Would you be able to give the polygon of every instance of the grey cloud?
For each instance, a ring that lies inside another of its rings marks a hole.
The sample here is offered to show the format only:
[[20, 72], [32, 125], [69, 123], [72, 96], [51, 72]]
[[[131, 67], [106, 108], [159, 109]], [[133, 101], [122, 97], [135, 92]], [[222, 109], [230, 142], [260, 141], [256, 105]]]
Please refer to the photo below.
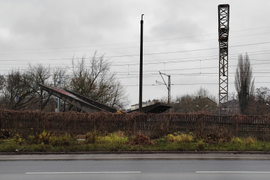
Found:
[[152, 35], [156, 36], [157, 37], [169, 38], [172, 37], [181, 37], [194, 36], [200, 34], [203, 30], [202, 26], [195, 22], [193, 22], [187, 19], [181, 19], [177, 20], [173, 19], [168, 19], [155, 26], [151, 29]]

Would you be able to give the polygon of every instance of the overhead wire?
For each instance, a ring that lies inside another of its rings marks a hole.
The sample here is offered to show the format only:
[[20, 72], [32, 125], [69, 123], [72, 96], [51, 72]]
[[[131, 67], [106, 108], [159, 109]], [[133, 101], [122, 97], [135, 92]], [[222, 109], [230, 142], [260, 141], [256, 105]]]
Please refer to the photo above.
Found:
[[[150, 53], [146, 53], [143, 55], [149, 56], [149, 55], [166, 54], [179, 53], [188, 52], [205, 51], [209, 50], [218, 49], [217, 47], [215, 48], [208, 48], [200, 49], [186, 50], [172, 51], [166, 52]], [[70, 60], [74, 59], [78, 60], [83, 58], [77, 58], [73, 57], [75, 58], [53, 58], [43, 59], [45, 58], [39, 59], [19, 59], [21, 60], [15, 59], [0, 59], [0, 61], [36, 61], [53, 60]], [[239, 45], [229, 46], [229, 48], [241, 47], [248, 46], [264, 44], [269, 44], [270, 42], [262, 42], [260, 43], [255, 43], [245, 44]], [[121, 57], [126, 57], [139, 56], [139, 54], [130, 54], [132, 55], [128, 55], [110, 56], [105, 56], [106, 58]], [[87, 57], [89, 58], [84, 58], [86, 59], [91, 58], [93, 57]], [[266, 50], [269, 51], [270, 51], [270, 50]]]
[[[30, 52], [33, 51], [49, 51], [57, 49], [73, 49], [84, 48], [95, 47], [95, 51], [97, 48], [98, 47], [107, 46], [111, 46], [122, 45], [138, 43], [138, 41], [134, 42], [130, 42], [124, 43], [125, 42], [119, 43], [102, 44], [90, 45], [85, 46], [67, 47], [53, 47], [45, 49], [34, 49], [16, 50], [4, 51], [0, 51], [0, 53], [11, 53], [22, 52], [24, 53], [26, 51]], [[198, 37], [202, 37], [214, 35], [217, 35], [217, 33], [214, 33], [210, 34], [196, 35], [191, 36], [179, 37], [170, 38], [166, 39], [161, 39], [147, 40], [143, 41], [146, 43], [149, 42], [160, 41], [164, 41], [178, 39], [184, 39]], [[232, 32], [239, 32], [252, 30], [265, 29], [270, 27], [262, 27], [260, 28], [254, 28], [241, 30], [231, 31]], [[233, 38], [243, 37], [248, 36], [252, 36], [265, 34], [269, 34], [269, 32], [266, 32], [257, 34], [242, 35], [234, 37]], [[154, 46], [169, 45], [167, 44], [162, 44], [160, 45], [146, 45], [146, 47], [149, 46]], [[119, 49], [123, 49], [128, 48], [130, 47], [120, 47]], [[207, 40], [199, 40], [202, 41], [209, 41]], [[185, 43], [187, 42], [181, 42], [180, 44]], [[118, 49], [118, 48], [113, 48], [110, 49]], [[105, 50], [111, 50], [109, 49], [102, 49]], [[58, 51], [61, 52], [67, 52], [65, 51]], [[137, 47], [131, 47], [134, 48], [139, 48]], [[212, 40], [216, 40], [214, 39], [209, 39]], [[175, 44], [179, 44], [180, 43], [177, 43]], [[199, 42], [197, 41], [196, 41], [194, 42]], [[56, 53], [54, 52], [53, 52], [51, 53]], [[70, 52], [69, 50], [68, 52]], [[190, 41], [189, 42], [190, 44]]]
[[[180, 51], [161, 52], [144, 54], [145, 55], [147, 56], [151, 55], [164, 54], [168, 54], [186, 52], [203, 51], [217, 49], [219, 48], [206, 48], [204, 49], [199, 49]], [[259, 43], [254, 43], [239, 45], [229, 46], [229, 48], [240, 47], [248, 46], [252, 45], [269, 44], [270, 42], [263, 42]], [[51, 59], [37, 59], [39, 60], [33, 59], [33, 61], [52, 60], [70, 60], [73, 58], [53, 58]], [[185, 60], [179, 62], [183, 62], [188, 62], [195, 61], [193, 62], [200, 61], [205, 61], [210, 59], [204, 59], [206, 60], [200, 59], [197, 60]], [[138, 56], [138, 54], [134, 55], [130, 55], [114, 56], [108, 56], [109, 58], [116, 57], [123, 57]], [[208, 67], [192, 68], [188, 70], [200, 69], [215, 68], [218, 68], [214, 66], [213, 66], [212, 67]], [[152, 64], [159, 64], [164, 62], [150, 62], [145, 64], [145, 65]], [[8, 61], [30, 61], [29, 59], [25, 60], [5, 60]], [[165, 70], [168, 71], [180, 71], [178, 70], [183, 71], [183, 69], [175, 69], [171, 70]], [[257, 63], [251, 65], [256, 65], [269, 64], [269, 63]], [[168, 63], [175, 63], [180, 61], [179, 60], [175, 60], [171, 62], [165, 62]], [[127, 65], [120, 65], [115, 64], [111, 66], [125, 66]], [[137, 64], [128, 64], [131, 65], [136, 65], [140, 63], [135, 63]], [[257, 60], [260, 61], [268, 61], [266, 60]], [[265, 52], [270, 51], [268, 50], [266, 51], [262, 51]], [[149, 72], [155, 72], [153, 71], [155, 70], [151, 71]], [[80, 58], [75, 58], [78, 59], [82, 59]], [[0, 60], [1, 61], [6, 61], [4, 60]], [[163, 41], [165, 40], [161, 40], [159, 41]], [[213, 57], [211, 60], [214, 59]], [[132, 73], [132, 71], [129, 72]], [[259, 72], [262, 73], [264, 72]], [[154, 44], [153, 46], [155, 46]], [[215, 57], [217, 57], [216, 55]], [[265, 73], [267, 73], [266, 71]], [[177, 85], [176, 83], [175, 85]], [[183, 85], [182, 83], [181, 85]]]

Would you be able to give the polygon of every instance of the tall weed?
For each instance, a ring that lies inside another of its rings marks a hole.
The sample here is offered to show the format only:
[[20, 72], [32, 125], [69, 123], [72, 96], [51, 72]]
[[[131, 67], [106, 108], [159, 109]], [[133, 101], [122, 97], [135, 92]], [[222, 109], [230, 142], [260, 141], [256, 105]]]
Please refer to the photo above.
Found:
[[194, 140], [192, 135], [190, 134], [179, 134], [181, 135], [177, 134], [176, 135], [170, 134], [169, 134], [166, 136], [166, 140], [170, 142], [179, 142], [177, 143], [184, 142], [192, 142]]
[[257, 139], [252, 137], [248, 137], [244, 139], [245, 144], [249, 145], [254, 144], [257, 142]]
[[233, 137], [230, 142], [233, 144], [242, 144], [243, 142], [243, 140], [241, 138], [237, 137]]
[[71, 136], [70, 134], [66, 133], [64, 134], [66, 135], [55, 136], [57, 135], [52, 135], [49, 139], [49, 144], [53, 146], [68, 146], [72, 145], [76, 143], [76, 138]]
[[113, 133], [108, 134], [110, 135], [102, 136], [98, 136], [96, 140], [97, 143], [124, 143], [128, 142], [128, 137], [125, 137], [123, 133], [120, 131]]

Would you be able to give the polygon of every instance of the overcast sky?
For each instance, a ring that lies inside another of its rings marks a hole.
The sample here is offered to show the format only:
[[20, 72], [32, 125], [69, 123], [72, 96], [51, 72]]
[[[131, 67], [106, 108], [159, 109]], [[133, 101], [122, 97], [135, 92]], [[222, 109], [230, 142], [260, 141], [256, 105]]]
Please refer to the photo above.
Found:
[[211, 93], [217, 97], [219, 88], [218, 65], [218, 4], [230, 4], [229, 66], [229, 93], [235, 92], [234, 77], [238, 55], [248, 53], [252, 64], [256, 88], [263, 86], [270, 87], [269, 73], [270, 61], [269, 57], [270, 49], [270, 21], [269, 0], [229, 0], [225, 1], [215, 0], [113, 0], [0, 0], [0, 73], [5, 75], [13, 69], [26, 69], [29, 62], [33, 65], [39, 63], [52, 68], [58, 66], [71, 66], [71, 58], [92, 57], [95, 51], [100, 55], [105, 54], [105, 58], [112, 62], [112, 71], [117, 72], [117, 76], [125, 87], [130, 98], [130, 105], [138, 103], [139, 98], [138, 75], [139, 67], [140, 15], [144, 13], [144, 74], [143, 101], [167, 97], [167, 90], [165, 86], [156, 84], [156, 80], [162, 82], [159, 71], [171, 75], [172, 87], [172, 98], [189, 93], [194, 93], [201, 87], [206, 88]]

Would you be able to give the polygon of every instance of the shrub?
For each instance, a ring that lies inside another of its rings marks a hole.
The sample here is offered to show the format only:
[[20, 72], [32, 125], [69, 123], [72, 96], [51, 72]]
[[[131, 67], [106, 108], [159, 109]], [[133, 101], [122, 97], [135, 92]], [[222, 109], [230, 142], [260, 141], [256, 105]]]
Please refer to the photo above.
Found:
[[123, 132], [119, 131], [118, 131], [114, 133], [110, 133], [109, 135], [105, 136], [98, 136], [96, 140], [96, 142], [101, 143], [124, 143], [128, 142], [128, 137], [125, 137]]
[[166, 140], [170, 142], [175, 142], [175, 136], [173, 134], [169, 134], [166, 136]]
[[177, 135], [179, 134], [173, 135], [174, 134], [170, 134], [166, 136], [166, 140], [170, 142], [189, 142], [193, 141], [193, 136], [190, 134], [185, 134]]
[[39, 139], [40, 143], [49, 144], [50, 134], [51, 133], [49, 133], [44, 130], [39, 136]]
[[90, 132], [86, 133], [86, 139], [85, 143], [105, 143], [103, 144], [110, 143], [124, 143], [128, 142], [128, 137], [124, 135], [124, 132], [120, 131], [115, 132], [107, 135], [97, 135], [97, 134], [95, 131], [91, 133]]
[[231, 143], [236, 144], [242, 144], [244, 142], [238, 137], [234, 137], [231, 139]]
[[203, 150], [205, 146], [205, 143], [203, 141], [199, 141], [197, 144], [197, 149], [199, 150]]
[[14, 140], [15, 142], [21, 145], [23, 141], [22, 137], [17, 133], [16, 135], [15, 133]]
[[11, 132], [8, 131], [10, 130], [4, 129], [0, 129], [0, 139], [7, 139], [11, 137]]
[[251, 137], [248, 137], [244, 139], [245, 144], [251, 145], [249, 144], [254, 144], [258, 141], [256, 139]]
[[35, 144], [39, 142], [39, 135], [33, 136], [35, 135], [28, 135], [27, 140], [26, 138], [27, 143], [31, 144]]
[[7, 140], [5, 141], [5, 145], [1, 146], [0, 148], [0, 152], [13, 152], [19, 149], [20, 146], [17, 142], [16, 143], [14, 139], [10, 139], [12, 140]]
[[86, 133], [86, 138], [85, 143], [95, 143], [96, 142], [97, 134], [95, 131], [91, 133], [89, 132]]
[[64, 136], [59, 135], [61, 136], [57, 136], [53, 135], [49, 138], [49, 144], [53, 146], [69, 146], [75, 143], [76, 141], [76, 139], [69, 134], [67, 133], [66, 132]]
[[180, 135], [181, 139], [181, 142], [189, 142], [193, 141], [193, 136], [188, 134], [182, 134]]
[[136, 134], [135, 138], [129, 143], [132, 145], [144, 145], [152, 143], [151, 142], [149, 137], [145, 135], [141, 134]]

